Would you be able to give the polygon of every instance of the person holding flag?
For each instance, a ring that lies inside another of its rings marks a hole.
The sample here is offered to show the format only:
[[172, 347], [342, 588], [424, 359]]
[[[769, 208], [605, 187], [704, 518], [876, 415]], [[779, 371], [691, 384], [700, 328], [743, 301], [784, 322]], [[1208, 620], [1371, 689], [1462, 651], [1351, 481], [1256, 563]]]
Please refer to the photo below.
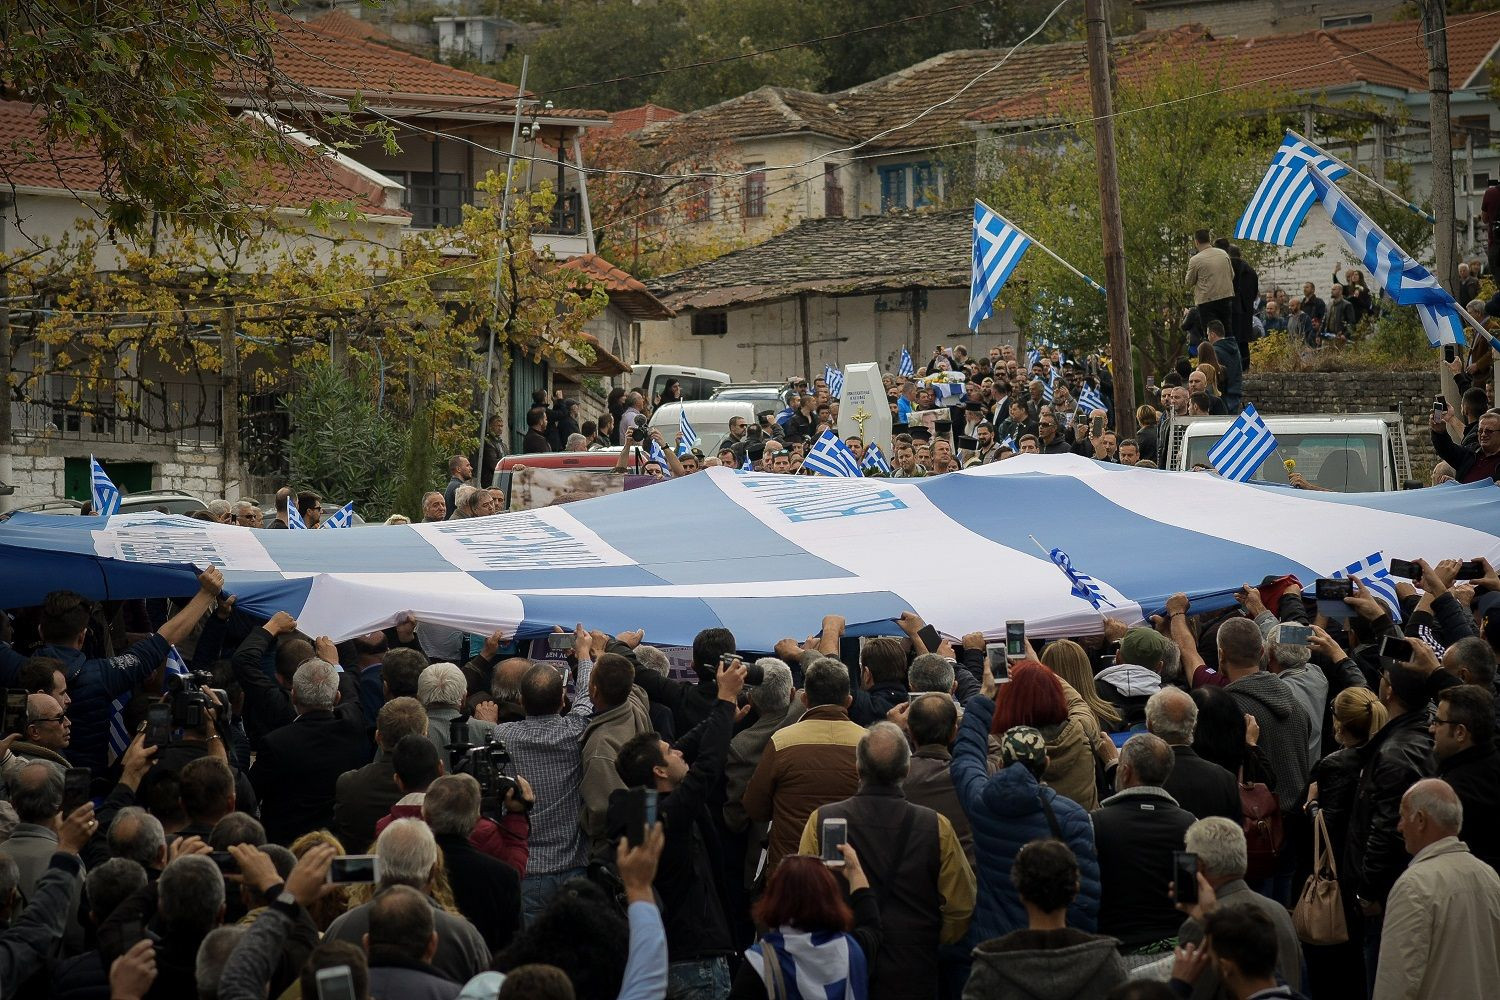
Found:
[[95, 457], [90, 455], [91, 475], [91, 498], [94, 515], [107, 517], [118, 513], [122, 502], [122, 495]]

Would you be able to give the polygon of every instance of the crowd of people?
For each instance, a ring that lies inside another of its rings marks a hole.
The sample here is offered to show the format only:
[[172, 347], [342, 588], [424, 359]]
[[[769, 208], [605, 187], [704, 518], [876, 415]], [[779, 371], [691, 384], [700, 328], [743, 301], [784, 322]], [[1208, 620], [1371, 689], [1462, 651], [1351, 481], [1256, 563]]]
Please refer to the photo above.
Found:
[[848, 640], [842, 618], [827, 616], [817, 634], [747, 651], [722, 627], [697, 633], [686, 679], [637, 631], [608, 636], [580, 625], [558, 638], [568, 662], [529, 660], [497, 630], [464, 662], [429, 661], [422, 639], [429, 626], [411, 620], [340, 643], [302, 633], [291, 614], [250, 617], [210, 568], [191, 597], [97, 604], [64, 589], [7, 616], [0, 668], [7, 694], [0, 811], [0, 996], [77, 998], [589, 998], [883, 998], [1449, 997], [1482, 995], [1500, 975], [1500, 760], [1495, 744], [1500, 577], [1486, 560], [1467, 573], [1458, 553], [1398, 585], [1399, 609], [1355, 583], [1339, 614], [1325, 615], [1293, 576], [1244, 585], [1230, 610], [1198, 610], [1180, 593], [1141, 626], [1104, 618], [1102, 634], [1023, 642], [1016, 656], [977, 633], [945, 640], [907, 611], [895, 636]]

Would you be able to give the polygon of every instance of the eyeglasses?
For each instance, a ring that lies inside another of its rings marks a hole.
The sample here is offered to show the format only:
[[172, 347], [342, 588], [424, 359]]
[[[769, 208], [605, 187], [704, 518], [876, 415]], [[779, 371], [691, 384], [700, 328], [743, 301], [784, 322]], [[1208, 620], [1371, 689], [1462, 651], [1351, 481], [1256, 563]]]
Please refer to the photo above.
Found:
[[1448, 726], [1463, 726], [1464, 723], [1454, 720], [1447, 720], [1439, 718], [1434, 718], [1431, 723], [1432, 726], [1437, 726], [1441, 725]]
[[49, 723], [61, 723], [68, 719], [67, 713], [63, 713], [56, 717], [41, 717], [30, 720], [32, 724]]

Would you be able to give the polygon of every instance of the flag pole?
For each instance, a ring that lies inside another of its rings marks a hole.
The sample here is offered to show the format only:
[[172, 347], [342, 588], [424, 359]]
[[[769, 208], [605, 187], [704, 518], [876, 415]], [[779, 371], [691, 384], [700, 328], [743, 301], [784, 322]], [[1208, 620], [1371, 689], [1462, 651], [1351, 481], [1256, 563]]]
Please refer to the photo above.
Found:
[[[1092, 288], [1102, 294], [1106, 294], [1105, 288], [1065, 260], [1036, 238], [1023, 230], [1009, 219], [1005, 218], [1006, 222], [1033, 245], [1043, 251]], [[979, 203], [996, 216], [1001, 215], [981, 200]]]
[[1395, 200], [1412, 212], [1424, 218], [1427, 222], [1435, 224], [1435, 217], [1403, 196], [1386, 187], [1333, 154], [1330, 153], [1289, 127], [1287, 133], [1302, 142], [1319, 150], [1342, 166], [1350, 172], [1389, 197]]

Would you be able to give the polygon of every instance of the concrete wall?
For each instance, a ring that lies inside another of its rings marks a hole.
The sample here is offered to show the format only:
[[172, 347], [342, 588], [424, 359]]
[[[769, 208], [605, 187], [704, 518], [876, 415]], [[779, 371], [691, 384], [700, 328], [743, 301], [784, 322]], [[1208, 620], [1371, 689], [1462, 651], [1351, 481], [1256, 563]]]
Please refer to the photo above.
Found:
[[1391, 21], [1401, 6], [1370, 0], [1185, 0], [1179, 3], [1162, 2], [1136, 8], [1148, 29], [1169, 29], [1185, 24], [1197, 23], [1205, 25], [1216, 34], [1255, 37], [1321, 28], [1325, 19], [1351, 15], [1371, 14], [1374, 22]]
[[1431, 446], [1429, 423], [1432, 399], [1441, 391], [1437, 372], [1433, 370], [1400, 372], [1296, 373], [1251, 373], [1246, 377], [1245, 399], [1255, 403], [1257, 409], [1269, 415], [1364, 412], [1386, 412], [1399, 407], [1404, 416], [1413, 478], [1427, 484], [1437, 458]]
[[[921, 312], [920, 346], [915, 334], [909, 301], [896, 293], [829, 298], [812, 296], [808, 300], [809, 340], [813, 374], [821, 374], [823, 366], [873, 361], [894, 372], [903, 346], [908, 348], [919, 365], [939, 344], [950, 347], [963, 343], [973, 355], [1006, 342], [1019, 348], [1020, 337], [1008, 309], [986, 323], [978, 336], [967, 330], [967, 289], [928, 290], [926, 307]], [[791, 300], [730, 310], [726, 336], [693, 336], [691, 314], [683, 314], [669, 321], [642, 323], [642, 361], [704, 367], [727, 372], [737, 381], [779, 381], [795, 374], [804, 374], [798, 301]]]

